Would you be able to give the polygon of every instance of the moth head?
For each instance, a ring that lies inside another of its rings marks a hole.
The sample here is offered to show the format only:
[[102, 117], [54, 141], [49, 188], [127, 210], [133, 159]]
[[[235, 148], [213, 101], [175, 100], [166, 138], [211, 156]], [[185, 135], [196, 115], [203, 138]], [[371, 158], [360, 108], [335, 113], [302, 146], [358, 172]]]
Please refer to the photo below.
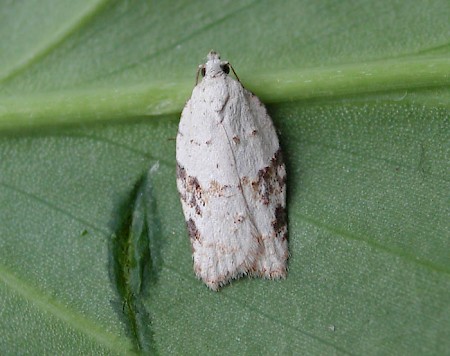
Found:
[[211, 50], [207, 56], [207, 62], [201, 66], [200, 70], [202, 77], [208, 76], [209, 77], [214, 77], [225, 74], [225, 75], [229, 74], [230, 70], [230, 66], [228, 61], [221, 61], [219, 53]]

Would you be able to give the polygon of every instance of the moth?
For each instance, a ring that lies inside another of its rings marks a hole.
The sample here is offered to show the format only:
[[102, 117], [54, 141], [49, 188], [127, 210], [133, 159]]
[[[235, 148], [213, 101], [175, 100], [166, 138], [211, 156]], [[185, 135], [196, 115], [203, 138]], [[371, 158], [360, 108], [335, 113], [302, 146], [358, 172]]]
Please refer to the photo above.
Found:
[[231, 69], [236, 77], [234, 70], [228, 61], [222, 61], [218, 53], [210, 51], [205, 64], [198, 66], [203, 78], [195, 87], [182, 112], [176, 140], [177, 185], [191, 243], [195, 275], [214, 291], [231, 281], [245, 275], [272, 279], [285, 278], [287, 274], [288, 247], [286, 213], [286, 170], [283, 162], [278, 138], [272, 121], [260, 100], [229, 75]]

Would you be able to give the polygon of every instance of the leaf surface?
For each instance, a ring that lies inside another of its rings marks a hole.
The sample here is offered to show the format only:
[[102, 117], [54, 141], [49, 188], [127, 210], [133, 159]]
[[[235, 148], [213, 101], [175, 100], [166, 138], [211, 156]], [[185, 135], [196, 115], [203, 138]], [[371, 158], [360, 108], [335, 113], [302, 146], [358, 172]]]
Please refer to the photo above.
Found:
[[[148, 349], [164, 354], [326, 354], [445, 354], [450, 348], [450, 257], [449, 252], [450, 64], [450, 4], [446, 1], [421, 2], [249, 1], [232, 2], [136, 1], [42, 1], [5, 2], [0, 5], [0, 274], [0, 349], [6, 354], [28, 353], [95, 354], [126, 354]], [[219, 51], [234, 67], [244, 85], [266, 102], [279, 134], [288, 170], [289, 272], [287, 281], [240, 280], [214, 294], [193, 277], [189, 243], [175, 185], [175, 141], [179, 114], [194, 85], [196, 68], [211, 48]], [[111, 242], [130, 217], [125, 244], [136, 249], [115, 250]], [[122, 282], [111, 273], [120, 256], [130, 258], [117, 267], [124, 273]], [[159, 162], [150, 179], [142, 179]], [[138, 312], [132, 324], [129, 311]], [[141, 283], [149, 282], [143, 295]], [[133, 238], [149, 237], [145, 243]], [[141, 270], [143, 259], [150, 262]]]

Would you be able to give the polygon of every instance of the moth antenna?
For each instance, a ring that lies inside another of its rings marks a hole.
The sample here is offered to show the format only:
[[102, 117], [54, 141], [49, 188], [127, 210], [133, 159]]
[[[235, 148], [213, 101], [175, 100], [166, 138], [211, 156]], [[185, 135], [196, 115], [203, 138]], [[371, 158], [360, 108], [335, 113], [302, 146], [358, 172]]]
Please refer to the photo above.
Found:
[[197, 71], [196, 76], [196, 80], [195, 85], [199, 84], [198, 83], [199, 74], [201, 71], [203, 67], [203, 65], [199, 65]]
[[229, 62], [228, 64], [232, 70], [234, 75], [235, 75], [236, 79], [242, 84], [240, 81], [240, 80], [235, 71], [233, 67]]

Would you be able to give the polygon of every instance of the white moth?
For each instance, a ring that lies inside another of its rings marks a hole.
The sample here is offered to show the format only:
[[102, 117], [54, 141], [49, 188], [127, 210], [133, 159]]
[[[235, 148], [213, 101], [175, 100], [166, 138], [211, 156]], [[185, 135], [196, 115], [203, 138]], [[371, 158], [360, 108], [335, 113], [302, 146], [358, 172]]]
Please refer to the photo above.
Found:
[[286, 277], [288, 253], [287, 230], [285, 214], [286, 198], [286, 171], [283, 163], [278, 139], [272, 121], [260, 100], [237, 81], [228, 76], [231, 66], [227, 61], [221, 61], [218, 53], [212, 51], [208, 54], [206, 64], [199, 66], [203, 79], [196, 86], [182, 113], [176, 141], [177, 184], [192, 246], [195, 275], [213, 290], [217, 290], [232, 279], [243, 275], [258, 276], [273, 279]]

